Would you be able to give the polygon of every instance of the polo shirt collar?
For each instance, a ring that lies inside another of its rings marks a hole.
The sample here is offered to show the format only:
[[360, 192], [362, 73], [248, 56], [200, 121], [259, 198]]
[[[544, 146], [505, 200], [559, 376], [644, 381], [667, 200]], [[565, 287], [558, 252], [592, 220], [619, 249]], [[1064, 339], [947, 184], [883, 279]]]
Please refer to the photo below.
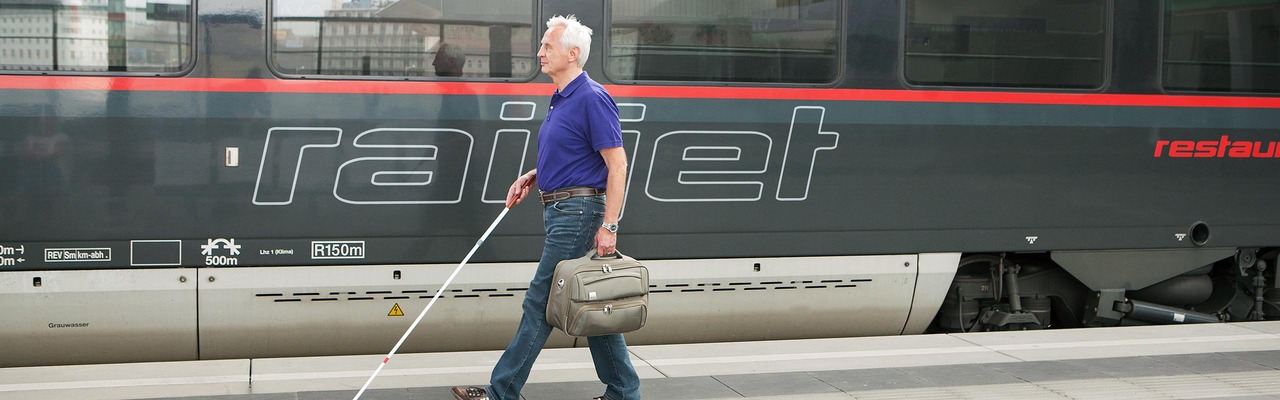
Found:
[[562, 91], [558, 90], [556, 93], [563, 97], [567, 97], [571, 95], [579, 87], [585, 85], [585, 81], [590, 78], [585, 70], [582, 73], [567, 85]]

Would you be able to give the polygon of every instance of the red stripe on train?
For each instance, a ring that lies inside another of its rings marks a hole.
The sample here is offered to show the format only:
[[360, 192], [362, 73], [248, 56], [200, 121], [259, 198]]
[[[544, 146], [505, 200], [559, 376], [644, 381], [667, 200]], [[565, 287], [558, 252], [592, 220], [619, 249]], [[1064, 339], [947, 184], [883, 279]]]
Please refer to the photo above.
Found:
[[[634, 85], [605, 85], [615, 97], [629, 98], [742, 99], [769, 100], [853, 101], [1067, 105], [1167, 107], [1259, 108], [1280, 108], [1280, 98], [1235, 96], [1101, 94], [910, 90], [731, 87]], [[32, 76], [0, 76], [0, 89], [55, 90], [91, 90], [280, 93], [357, 94], [546, 96], [554, 91], [554, 85], [547, 83], [504, 83], [334, 80], [122, 77]]]

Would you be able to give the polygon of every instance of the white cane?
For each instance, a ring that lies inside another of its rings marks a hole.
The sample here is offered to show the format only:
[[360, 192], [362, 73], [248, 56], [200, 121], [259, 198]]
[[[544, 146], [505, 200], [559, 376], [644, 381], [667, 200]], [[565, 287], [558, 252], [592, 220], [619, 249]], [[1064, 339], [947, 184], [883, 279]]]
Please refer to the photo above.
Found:
[[463, 260], [456, 268], [433, 297], [426, 307], [421, 312], [380, 364], [356, 395], [352, 400], [358, 400], [376, 377], [402, 345], [440, 296], [465, 265], [496, 227], [508, 212], [511, 208], [504, 208], [502, 211], [484, 233]]

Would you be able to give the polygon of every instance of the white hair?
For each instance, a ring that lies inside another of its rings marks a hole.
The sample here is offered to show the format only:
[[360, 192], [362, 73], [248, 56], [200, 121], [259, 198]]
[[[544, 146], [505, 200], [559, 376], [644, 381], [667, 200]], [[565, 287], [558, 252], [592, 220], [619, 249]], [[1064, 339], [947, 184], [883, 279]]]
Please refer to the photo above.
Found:
[[592, 29], [580, 23], [574, 15], [562, 16], [557, 15], [549, 19], [546, 24], [548, 30], [558, 27], [563, 27], [564, 29], [561, 34], [560, 41], [561, 46], [567, 51], [575, 47], [579, 48], [580, 52], [577, 61], [578, 67], [584, 67], [590, 51]]
[[449, 43], [441, 43], [436, 52], [442, 53], [447, 57], [452, 58], [460, 70], [466, 62], [466, 55], [464, 50], [460, 46]]

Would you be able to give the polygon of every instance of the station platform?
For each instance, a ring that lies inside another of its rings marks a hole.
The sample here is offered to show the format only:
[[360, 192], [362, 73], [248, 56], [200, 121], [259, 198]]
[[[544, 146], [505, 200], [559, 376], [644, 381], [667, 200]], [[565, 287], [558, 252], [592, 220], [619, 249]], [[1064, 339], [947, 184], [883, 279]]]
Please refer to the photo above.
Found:
[[[642, 379], [642, 397], [655, 400], [736, 399], [1169, 399], [1221, 398], [1236, 399], [1280, 399], [1280, 322], [1104, 328], [675, 345], [631, 346], [632, 360]], [[13, 368], [0, 369], [0, 399], [340, 400], [352, 398], [385, 355], [355, 356], [232, 360]], [[500, 351], [396, 355], [362, 398], [374, 400], [452, 400], [447, 387], [458, 385], [484, 385]], [[602, 394], [604, 386], [596, 380], [587, 348], [544, 350], [522, 395], [529, 400], [587, 399]]]

